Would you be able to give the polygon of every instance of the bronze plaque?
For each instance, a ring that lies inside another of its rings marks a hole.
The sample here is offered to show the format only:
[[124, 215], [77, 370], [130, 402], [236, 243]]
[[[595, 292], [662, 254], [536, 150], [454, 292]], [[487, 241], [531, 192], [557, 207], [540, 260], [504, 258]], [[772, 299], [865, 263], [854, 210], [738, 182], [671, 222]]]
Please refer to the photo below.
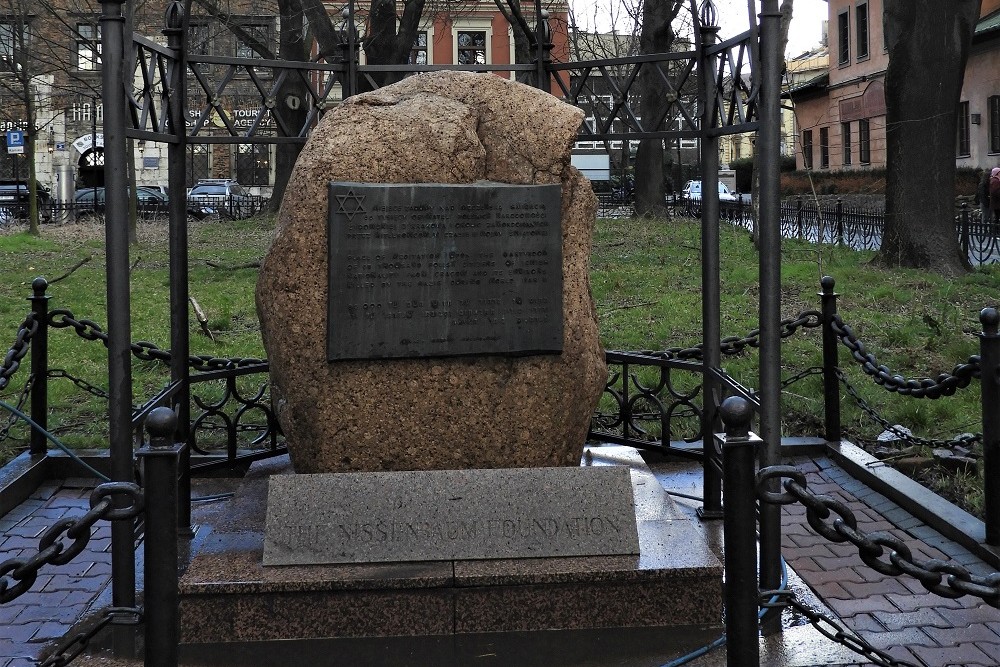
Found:
[[381, 184], [332, 182], [329, 187], [329, 251], [328, 360], [393, 359], [482, 354], [518, 355], [561, 352], [563, 340], [560, 185], [513, 185], [490, 182], [462, 185], [428, 184]]

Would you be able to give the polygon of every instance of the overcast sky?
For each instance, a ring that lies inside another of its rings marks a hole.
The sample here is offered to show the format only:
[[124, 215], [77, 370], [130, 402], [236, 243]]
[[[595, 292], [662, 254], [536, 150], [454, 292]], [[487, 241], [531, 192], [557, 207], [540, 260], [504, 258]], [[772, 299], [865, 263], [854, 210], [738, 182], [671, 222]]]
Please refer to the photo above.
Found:
[[[824, 0], [794, 0], [792, 24], [790, 28], [787, 55], [794, 56], [819, 45], [821, 41], [823, 20], [827, 19], [828, 11], [828, 3]], [[714, 0], [720, 15], [719, 19], [723, 37], [733, 36], [747, 29], [749, 8], [747, 0]], [[570, 0], [573, 7], [578, 25], [585, 29], [593, 29], [593, 18], [595, 14], [607, 16], [610, 11], [602, 8], [620, 5], [621, 0]], [[610, 18], [606, 24], [597, 26], [597, 30], [610, 30]], [[757, 0], [756, 5], [758, 12], [761, 3]], [[698, 0], [699, 7], [702, 0]]]

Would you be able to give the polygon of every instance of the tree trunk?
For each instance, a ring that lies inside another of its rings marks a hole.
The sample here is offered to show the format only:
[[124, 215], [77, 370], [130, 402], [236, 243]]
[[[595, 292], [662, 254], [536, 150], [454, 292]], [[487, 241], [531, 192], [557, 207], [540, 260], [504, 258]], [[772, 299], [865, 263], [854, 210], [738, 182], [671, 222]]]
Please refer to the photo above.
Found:
[[[664, 155], [663, 141], [659, 139], [644, 139], [639, 142], [635, 165], [635, 215], [640, 216], [667, 217], [666, 196], [663, 167]], [[641, 54], [666, 53], [670, 51], [675, 36], [671, 26], [674, 19], [685, 3], [681, 0], [644, 0], [642, 25], [639, 42]], [[667, 91], [661, 75], [654, 66], [647, 64], [641, 71], [637, 82], [641, 97], [639, 107], [643, 128], [647, 131], [658, 130], [651, 125], [661, 112], [667, 96]]]
[[980, 0], [885, 0], [885, 22], [889, 59], [885, 86], [886, 108], [886, 144], [887, 152], [885, 229], [877, 259], [888, 266], [932, 269], [946, 275], [960, 274], [972, 268], [960, 250], [954, 218], [957, 109], [970, 45], [980, 8]]

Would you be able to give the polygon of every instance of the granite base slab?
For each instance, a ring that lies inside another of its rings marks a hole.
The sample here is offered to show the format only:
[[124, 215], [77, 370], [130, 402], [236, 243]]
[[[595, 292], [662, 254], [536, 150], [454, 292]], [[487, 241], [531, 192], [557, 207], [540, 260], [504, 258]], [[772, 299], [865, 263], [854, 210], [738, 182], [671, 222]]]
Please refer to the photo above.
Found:
[[196, 538], [193, 558], [180, 583], [181, 642], [186, 643], [265, 641], [283, 639], [415, 636], [608, 628], [722, 626], [722, 567], [690, 520], [679, 512], [634, 449], [609, 445], [589, 450], [584, 465], [624, 465], [630, 468], [640, 546], [640, 555], [348, 565], [262, 566], [268, 476], [293, 473], [287, 458], [256, 462], [228, 508], [209, 534]]

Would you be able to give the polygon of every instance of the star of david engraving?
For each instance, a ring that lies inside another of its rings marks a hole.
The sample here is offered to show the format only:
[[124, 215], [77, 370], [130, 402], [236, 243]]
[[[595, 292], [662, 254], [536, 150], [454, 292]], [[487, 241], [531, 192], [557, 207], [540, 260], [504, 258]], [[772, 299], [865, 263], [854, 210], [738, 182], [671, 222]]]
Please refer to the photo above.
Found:
[[367, 195], [359, 195], [354, 192], [353, 189], [349, 189], [345, 195], [336, 195], [338, 202], [338, 207], [336, 212], [344, 214], [350, 222], [353, 218], [356, 214], [368, 212], [363, 207], [363, 202]]

